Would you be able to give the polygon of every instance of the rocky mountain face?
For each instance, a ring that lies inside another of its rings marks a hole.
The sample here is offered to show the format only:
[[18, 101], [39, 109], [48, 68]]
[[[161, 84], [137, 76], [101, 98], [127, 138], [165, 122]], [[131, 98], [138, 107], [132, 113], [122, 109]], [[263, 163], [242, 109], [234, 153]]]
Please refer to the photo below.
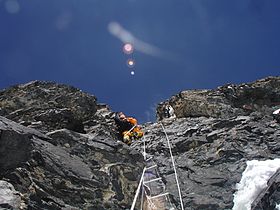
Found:
[[98, 104], [95, 97], [69, 86], [46, 82], [35, 81], [31, 83], [12, 87], [0, 92], [1, 113], [0, 126], [0, 208], [13, 209], [115, 209], [124, 209], [129, 207], [133, 199], [133, 195], [138, 183], [138, 179], [144, 165], [142, 155], [124, 144], [117, 141], [114, 134], [114, 127], [111, 113], [105, 105]]
[[255, 82], [238, 85], [230, 84], [225, 85], [213, 90], [191, 90], [183, 91], [172, 97], [168, 101], [160, 103], [157, 109], [157, 115], [159, 120], [163, 119], [163, 110], [166, 104], [170, 104], [173, 108], [177, 117], [179, 118], [196, 117], [203, 117], [226, 118], [247, 115], [253, 112], [259, 112], [269, 116], [273, 108], [280, 105], [280, 86], [279, 77], [269, 77]]
[[[106, 105], [98, 103], [95, 97], [72, 87], [48, 82], [35, 81], [24, 85], [19, 85], [0, 91], [0, 208], [8, 209], [130, 209], [145, 162], [143, 158], [143, 139], [132, 143], [130, 147], [118, 141], [113, 120], [113, 113]], [[174, 204], [180, 209], [179, 198], [165, 133], [169, 139], [175, 161], [185, 209], [196, 210], [210, 209], [217, 210], [231, 209], [233, 205], [233, 194], [245, 168], [247, 160], [262, 160], [278, 158], [280, 154], [280, 124], [273, 118], [272, 113], [276, 108], [280, 108], [280, 77], [270, 77], [248, 84], [235, 85], [229, 84], [214, 90], [200, 90], [184, 91], [159, 105], [157, 109], [158, 121], [153, 123], [146, 123], [143, 127], [145, 134], [146, 153], [156, 164]], [[279, 171], [266, 189], [253, 205], [255, 209], [274, 209], [275, 203], [280, 201], [280, 186]], [[177, 117], [173, 119], [164, 119], [164, 108], [168, 103], [172, 106]]]

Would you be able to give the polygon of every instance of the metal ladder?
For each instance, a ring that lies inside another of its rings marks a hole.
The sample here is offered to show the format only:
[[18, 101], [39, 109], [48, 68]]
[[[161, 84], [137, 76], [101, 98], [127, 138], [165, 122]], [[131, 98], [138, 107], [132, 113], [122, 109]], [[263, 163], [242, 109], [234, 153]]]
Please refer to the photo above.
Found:
[[[169, 195], [165, 188], [165, 184], [163, 183], [162, 179], [159, 175], [156, 164], [148, 164], [153, 158], [147, 158], [146, 147], [146, 140], [144, 135], [143, 155], [146, 162], [146, 167], [144, 167], [140, 181], [130, 210], [134, 210], [136, 204], [137, 198], [139, 195], [142, 188], [141, 205], [139, 210], [143, 210], [143, 207], [148, 210], [174, 210], [176, 209], [172, 203], [170, 202]], [[184, 209], [181, 192], [179, 184], [178, 177], [173, 156], [169, 139], [164, 127], [162, 123], [160, 123], [166, 138], [170, 154], [172, 164], [174, 171], [175, 178], [180, 200], [181, 210], [185, 210]], [[159, 199], [165, 200], [169, 205], [162, 206], [160, 207], [156, 206], [156, 200], [159, 201]], [[149, 207], [145, 207], [144, 195], [146, 199], [145, 201], [148, 203]], [[150, 173], [150, 178], [146, 175]], [[150, 172], [154, 169], [154, 173]], [[159, 190], [153, 190], [159, 188]]]
[[141, 210], [143, 209], [143, 205], [145, 206], [145, 209], [154, 210], [158, 210], [160, 209], [165, 210], [175, 209], [175, 208], [171, 206], [171, 203], [169, 197], [169, 192], [166, 191], [166, 188], [164, 183], [158, 172], [157, 167], [157, 166], [152, 159], [152, 158], [146, 160], [146, 163], [147, 167], [145, 168], [142, 186], [142, 197], [145, 196], [145, 202], [143, 203], [143, 199], [141, 199]]

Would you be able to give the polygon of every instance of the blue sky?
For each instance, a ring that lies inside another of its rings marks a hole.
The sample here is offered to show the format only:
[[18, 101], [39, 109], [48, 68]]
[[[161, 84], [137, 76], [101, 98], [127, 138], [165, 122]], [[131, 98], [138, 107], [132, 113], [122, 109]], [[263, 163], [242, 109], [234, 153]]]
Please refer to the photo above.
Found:
[[[233, 0], [229, 1], [221, 0], [94, 0], [0, 0], [0, 89], [6, 88], [11, 85], [23, 83], [33, 80], [53, 81], [71, 85], [96, 96], [99, 102], [108, 104], [113, 111], [123, 111], [128, 115], [134, 116], [141, 122], [154, 120], [154, 111], [156, 104], [167, 99], [183, 90], [190, 89], [198, 89], [215, 88], [226, 83], [235, 83], [250, 82], [268, 76], [279, 76], [280, 68], [280, 0]], [[169, 56], [153, 56], [137, 51], [130, 55], [124, 54], [122, 50], [123, 44], [120, 40], [108, 32], [108, 24], [113, 21], [118, 23], [140, 40], [167, 52]], [[133, 58], [136, 64], [133, 70], [127, 67], [126, 62], [127, 58]], [[131, 70], [135, 71], [135, 75], [130, 74]]]

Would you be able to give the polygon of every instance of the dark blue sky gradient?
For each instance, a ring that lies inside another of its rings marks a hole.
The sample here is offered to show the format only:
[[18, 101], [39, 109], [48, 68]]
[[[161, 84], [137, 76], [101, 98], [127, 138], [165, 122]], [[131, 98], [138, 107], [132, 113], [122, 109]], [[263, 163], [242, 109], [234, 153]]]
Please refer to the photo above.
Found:
[[[154, 120], [154, 111], [156, 104], [169, 98], [180, 91], [188, 89], [198, 89], [215, 88], [226, 83], [237, 83], [248, 82], [268, 76], [279, 76], [280, 68], [280, 0], [237, 0], [231, 1], [217, 0], [213, 1], [205, 0], [187, 0], [181, 1], [171, 0], [71, 0], [0, 0], [0, 89], [16, 84], [25, 83], [32, 80], [39, 80], [52, 81], [72, 85], [96, 96], [99, 102], [108, 104], [113, 111], [122, 111], [139, 119], [140, 122]], [[112, 20], [119, 23], [139, 39], [170, 53], [170, 58], [162, 58], [148, 55], [135, 51], [132, 56], [135, 60], [134, 77], [130, 73], [131, 69], [126, 66], [126, 60], [131, 57], [122, 53], [122, 42], [108, 32], [108, 25]], [[19, 11], [12, 14], [7, 7], [10, 3], [19, 5]]]

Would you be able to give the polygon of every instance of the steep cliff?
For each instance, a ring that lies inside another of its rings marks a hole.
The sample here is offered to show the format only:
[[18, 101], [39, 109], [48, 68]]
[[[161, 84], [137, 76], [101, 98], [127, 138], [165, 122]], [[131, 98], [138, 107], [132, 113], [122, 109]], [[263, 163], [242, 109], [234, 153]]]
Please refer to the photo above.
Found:
[[[0, 194], [4, 199], [0, 200], [0, 208], [29, 209], [125, 209], [130, 208], [145, 162], [143, 158], [143, 139], [133, 143], [130, 147], [118, 141], [113, 120], [113, 114], [106, 104], [98, 104], [95, 97], [72, 87], [48, 82], [35, 81], [27, 84], [14, 86], [0, 92], [0, 172]], [[280, 106], [280, 77], [270, 77], [251, 83], [238, 85], [228, 84], [213, 90], [199, 90], [183, 91], [157, 107], [158, 122], [144, 124], [146, 152], [158, 166], [159, 172], [171, 196], [172, 202], [180, 209], [178, 193], [166, 139], [165, 132], [169, 138], [177, 169], [185, 209], [213, 209], [218, 210], [231, 209], [233, 205], [233, 194], [245, 168], [247, 160], [262, 160], [278, 158], [280, 154], [280, 126], [271, 113]], [[276, 202], [280, 203], [279, 190], [279, 178], [275, 178], [255, 205], [257, 209], [273, 209]], [[168, 103], [172, 106], [177, 117], [172, 119], [164, 119], [164, 108]]]
[[114, 126], [110, 117], [112, 114], [105, 105], [97, 104], [95, 97], [69, 86], [46, 82], [35, 81], [25, 85], [14, 86], [0, 92], [1, 110], [0, 125], [0, 177], [3, 182], [3, 191], [0, 196], [9, 198], [5, 200], [0, 199], [0, 207], [10, 209], [123, 209], [129, 207], [132, 201], [134, 192], [138, 183], [138, 179], [143, 167], [143, 159], [141, 155], [116, 139], [114, 135]]
[[[255, 159], [260, 160], [273, 159], [279, 157], [280, 151], [280, 128], [279, 124], [272, 115], [274, 110], [280, 108], [280, 77], [269, 77], [252, 83], [237, 85], [230, 84], [220, 87], [215, 90], [199, 90], [183, 91], [170, 99], [160, 104], [157, 109], [158, 118], [164, 126], [172, 144], [172, 149], [174, 153], [180, 177], [184, 203], [186, 204], [186, 209], [228, 209], [232, 208], [233, 195], [235, 191], [235, 186], [240, 180], [242, 173], [246, 166], [246, 161]], [[162, 166], [160, 169], [167, 182], [172, 178], [171, 169], [167, 170], [170, 165], [167, 158], [167, 145], [163, 142], [164, 134], [158, 123], [147, 126], [148, 131], [146, 135], [147, 142], [148, 147], [152, 154], [158, 153], [157, 157], [157, 162]], [[272, 197], [276, 193], [278, 196], [274, 200], [266, 199], [265, 203], [261, 209], [275, 209], [272, 207], [275, 203], [280, 201], [279, 192], [280, 188], [274, 188], [268, 197]], [[173, 107], [177, 118], [172, 120], [164, 119], [164, 107], [169, 104]], [[279, 186], [279, 181], [274, 185]]]

